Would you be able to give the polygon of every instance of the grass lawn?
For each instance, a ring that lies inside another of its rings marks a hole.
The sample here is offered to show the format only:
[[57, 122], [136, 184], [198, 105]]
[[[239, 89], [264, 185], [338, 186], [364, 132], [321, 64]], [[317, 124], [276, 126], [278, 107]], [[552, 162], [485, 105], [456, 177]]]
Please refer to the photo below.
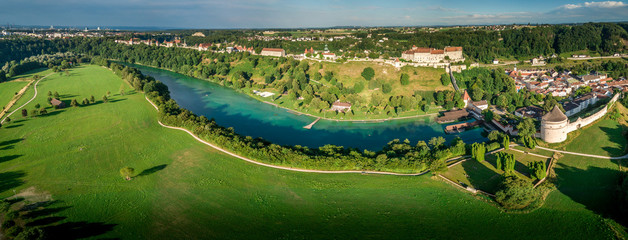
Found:
[[608, 119], [604, 119], [587, 128], [582, 129], [580, 135], [574, 139], [569, 144], [565, 146], [565, 150], [569, 151], [606, 156], [620, 156], [624, 155], [626, 146], [628, 145], [628, 142], [623, 135], [624, 131], [624, 127], [616, 121]]
[[0, 83], [0, 107], [4, 107], [8, 104], [18, 91], [19, 91], [25, 86], [29, 83], [25, 81], [10, 81], [6, 82]]
[[452, 167], [445, 173], [442, 175], [457, 183], [461, 183], [464, 185], [471, 186], [476, 189], [491, 193], [496, 193], [498, 186], [502, 179], [500, 174], [497, 173], [497, 170], [494, 165], [486, 162], [487, 161], [481, 162], [471, 159]]
[[[498, 190], [499, 184], [502, 180], [501, 175], [504, 171], [496, 169], [496, 156], [493, 154], [486, 157], [485, 161], [481, 162], [478, 162], [474, 160], [469, 160], [450, 168], [444, 175], [446, 177], [456, 182], [471, 186], [477, 189], [485, 191], [485, 192], [494, 193]], [[508, 153], [514, 154], [516, 161], [515, 170], [520, 177], [530, 180], [529, 173], [528, 164], [533, 161], [544, 161], [547, 165], [549, 158], [546, 159], [510, 150], [504, 150]]]
[[[594, 181], [579, 181], [577, 176], [582, 173], [568, 169], [570, 165], [586, 166], [587, 162], [565, 162], [568, 173], [558, 173], [567, 189], [551, 193], [545, 207], [528, 214], [505, 214], [491, 205], [440, 181], [433, 180], [428, 176], [406, 177], [352, 174], [319, 174], [291, 172], [250, 164], [218, 152], [196, 141], [184, 132], [160, 127], [156, 121], [157, 113], [141, 94], [117, 95], [123, 81], [104, 68], [93, 66], [84, 66], [70, 70], [71, 76], [53, 75], [41, 82], [39, 96], [28, 107], [45, 100], [47, 91], [59, 91], [64, 101], [94, 96], [99, 100], [108, 91], [114, 92], [109, 103], [98, 102], [88, 106], [56, 110], [42, 117], [17, 118], [6, 128], [0, 129], [0, 197], [11, 197], [15, 191], [30, 200], [48, 197], [54, 201], [43, 210], [37, 210], [28, 215], [32, 225], [49, 225], [51, 231], [63, 234], [64, 238], [179, 239], [352, 239], [410, 238], [433, 239], [610, 239], [613, 233], [598, 214], [585, 203], [605, 196], [578, 195], [568, 191], [570, 186], [579, 189], [592, 189], [601, 184]], [[125, 166], [133, 167], [139, 175], [131, 181], [124, 181], [118, 170]], [[589, 178], [616, 176], [611, 170], [613, 164], [594, 165], [601, 170]]]

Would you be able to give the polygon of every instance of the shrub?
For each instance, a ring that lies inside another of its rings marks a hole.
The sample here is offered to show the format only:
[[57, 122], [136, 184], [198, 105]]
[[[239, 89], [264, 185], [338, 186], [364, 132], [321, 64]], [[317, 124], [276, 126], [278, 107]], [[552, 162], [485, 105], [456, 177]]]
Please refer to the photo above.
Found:
[[504, 208], [509, 209], [522, 209], [526, 207], [536, 199], [538, 195], [533, 187], [532, 183], [526, 180], [519, 178], [515, 176], [510, 176], [505, 178], [501, 184], [500, 189], [495, 195], [496, 201], [501, 204]]
[[369, 67], [365, 67], [361, 74], [361, 75], [364, 79], [369, 80], [370, 80], [374, 77], [375, 73], [373, 68]]
[[405, 73], [402, 73], [400, 79], [401, 86], [402, 85], [408, 85], [410, 83], [409, 80], [409, 75]]
[[537, 161], [533, 162], [530, 162], [529, 165], [530, 175], [532, 179], [542, 179], [546, 177], [546, 166], [544, 162], [542, 161]]
[[390, 93], [392, 91], [392, 87], [390, 83], [386, 83], [382, 85], [382, 92], [385, 93]]
[[487, 145], [487, 152], [489, 152], [500, 148], [501, 147], [500, 143], [496, 142], [493, 142]]

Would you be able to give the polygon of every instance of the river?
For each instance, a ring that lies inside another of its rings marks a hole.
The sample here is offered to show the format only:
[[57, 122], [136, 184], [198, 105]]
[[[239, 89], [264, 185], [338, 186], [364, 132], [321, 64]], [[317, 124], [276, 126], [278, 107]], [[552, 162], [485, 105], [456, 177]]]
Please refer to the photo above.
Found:
[[186, 76], [169, 71], [137, 65], [132, 65], [141, 70], [143, 74], [151, 76], [167, 85], [173, 98], [181, 106], [196, 114], [215, 119], [218, 124], [227, 127], [233, 127], [236, 132], [242, 135], [254, 137], [261, 137], [274, 143], [282, 145], [298, 145], [310, 147], [319, 147], [328, 144], [376, 151], [381, 149], [385, 144], [394, 139], [409, 139], [413, 145], [420, 140], [427, 141], [436, 136], [443, 136], [449, 141], [459, 136], [467, 143], [487, 140], [481, 136], [483, 129], [478, 128], [456, 134], [444, 134], [444, 125], [437, 124], [434, 120], [426, 118], [405, 119], [371, 123], [359, 122], [340, 122], [329, 120], [321, 120], [310, 130], [302, 128], [316, 119], [303, 115], [296, 115], [285, 110], [259, 101], [251, 97], [226, 87], [207, 81]]

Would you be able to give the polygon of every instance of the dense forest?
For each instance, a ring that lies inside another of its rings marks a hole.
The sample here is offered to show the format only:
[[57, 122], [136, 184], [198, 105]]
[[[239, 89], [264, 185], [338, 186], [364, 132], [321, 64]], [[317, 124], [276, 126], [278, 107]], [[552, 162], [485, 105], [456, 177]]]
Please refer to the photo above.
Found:
[[[232, 42], [249, 47], [253, 47], [258, 51], [265, 47], [277, 47], [285, 49], [287, 53], [300, 54], [307, 48], [322, 50], [326, 44], [330, 50], [346, 57], [366, 57], [365, 51], [373, 52], [375, 57], [382, 55], [386, 57], [399, 57], [403, 51], [410, 49], [413, 45], [441, 49], [447, 46], [462, 46], [465, 54], [470, 60], [488, 63], [497, 58], [528, 58], [541, 55], [548, 56], [555, 53], [559, 54], [582, 50], [588, 50], [605, 55], [625, 51], [626, 47], [622, 40], [628, 39], [627, 24], [605, 23], [588, 23], [579, 25], [554, 25], [530, 26], [500, 31], [493, 31], [462, 28], [430, 32], [418, 30], [411, 34], [390, 30], [371, 29], [366, 32], [352, 33], [357, 38], [349, 38], [332, 41], [309, 41], [297, 42], [278, 40], [248, 40], [244, 37], [253, 36], [253, 31], [230, 32], [208, 32], [208, 37], [184, 37], [190, 43], [219, 43]], [[192, 34], [188, 30], [185, 34]]]

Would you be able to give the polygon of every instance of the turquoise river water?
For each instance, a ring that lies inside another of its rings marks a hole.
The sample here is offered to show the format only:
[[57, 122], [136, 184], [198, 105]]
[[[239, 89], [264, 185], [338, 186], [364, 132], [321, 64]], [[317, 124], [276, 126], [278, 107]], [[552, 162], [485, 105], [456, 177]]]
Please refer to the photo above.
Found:
[[418, 118], [366, 123], [362, 122], [342, 122], [327, 120], [321, 120], [310, 130], [302, 128], [316, 119], [303, 115], [297, 115], [280, 108], [259, 101], [251, 97], [226, 87], [207, 81], [186, 76], [169, 71], [137, 65], [132, 65], [147, 75], [151, 76], [167, 85], [171, 93], [171, 97], [181, 106], [198, 115], [202, 115], [210, 119], [214, 118], [218, 124], [227, 127], [233, 127], [236, 132], [242, 135], [254, 137], [261, 137], [274, 143], [282, 145], [298, 145], [312, 147], [319, 147], [328, 144], [376, 151], [381, 149], [387, 142], [396, 139], [408, 139], [414, 144], [420, 140], [426, 141], [436, 136], [444, 136], [448, 141], [458, 136], [468, 143], [487, 140], [481, 136], [483, 129], [478, 128], [456, 134], [444, 134], [444, 125], [437, 124], [433, 119], [426, 118]]

